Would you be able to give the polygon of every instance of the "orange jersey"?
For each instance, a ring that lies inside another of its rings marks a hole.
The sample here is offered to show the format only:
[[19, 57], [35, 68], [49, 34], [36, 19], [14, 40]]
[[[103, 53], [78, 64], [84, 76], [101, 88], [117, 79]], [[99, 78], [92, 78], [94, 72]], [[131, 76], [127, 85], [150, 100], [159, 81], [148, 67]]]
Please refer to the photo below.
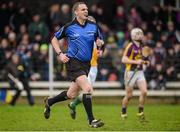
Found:
[[98, 55], [98, 51], [96, 47], [92, 49], [94, 50], [93, 51], [91, 61], [91, 66], [97, 66], [98, 64], [97, 63]]
[[[129, 43], [126, 48], [124, 54], [124, 55], [128, 57], [129, 59], [134, 60], [142, 59], [143, 58], [142, 53], [142, 48], [141, 44], [139, 47], [135, 44], [133, 43]], [[136, 64], [126, 64], [126, 71], [134, 70], [138, 67], [137, 66]], [[142, 66], [141, 66], [137, 69], [142, 69]]]

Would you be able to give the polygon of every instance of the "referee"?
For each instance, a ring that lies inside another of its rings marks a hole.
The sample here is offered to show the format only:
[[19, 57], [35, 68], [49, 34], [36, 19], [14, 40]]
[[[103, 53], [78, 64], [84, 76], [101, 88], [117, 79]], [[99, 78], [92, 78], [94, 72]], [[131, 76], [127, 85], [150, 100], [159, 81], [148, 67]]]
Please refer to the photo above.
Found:
[[[83, 99], [82, 99], [84, 107], [88, 116], [89, 126], [95, 128], [103, 126], [105, 124], [100, 120], [96, 120], [93, 115], [92, 108], [91, 96], [92, 86], [89, 82], [87, 78], [87, 76], [89, 72], [90, 66], [90, 61], [92, 56], [93, 46], [95, 41], [98, 47], [101, 47], [104, 43], [98, 27], [95, 23], [88, 20], [88, 10], [87, 5], [83, 2], [78, 2], [74, 4], [73, 8], [73, 12], [75, 16], [75, 19], [71, 22], [62, 27], [61, 29], [54, 34], [54, 36], [51, 41], [53, 47], [57, 54], [59, 60], [66, 64], [68, 76], [71, 82], [71, 84], [68, 90], [69, 91], [64, 91], [62, 92], [58, 95], [54, 97], [45, 99], [45, 106], [44, 115], [47, 120], [50, 116], [50, 108], [53, 104], [69, 99], [75, 98], [78, 94], [81, 89], [83, 92]], [[63, 39], [61, 38], [66, 38], [68, 43], [68, 48], [67, 53], [63, 53], [60, 48], [58, 39]]]

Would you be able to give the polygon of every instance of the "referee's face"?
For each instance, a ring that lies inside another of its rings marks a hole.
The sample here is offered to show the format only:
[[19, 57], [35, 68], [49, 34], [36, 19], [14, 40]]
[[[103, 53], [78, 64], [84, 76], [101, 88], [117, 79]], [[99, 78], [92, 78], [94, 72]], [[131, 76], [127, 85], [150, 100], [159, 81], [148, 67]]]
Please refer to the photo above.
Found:
[[76, 11], [75, 9], [75, 13], [76, 17], [80, 18], [78, 19], [87, 20], [88, 18], [88, 9], [86, 5], [87, 4], [80, 4], [77, 9]]

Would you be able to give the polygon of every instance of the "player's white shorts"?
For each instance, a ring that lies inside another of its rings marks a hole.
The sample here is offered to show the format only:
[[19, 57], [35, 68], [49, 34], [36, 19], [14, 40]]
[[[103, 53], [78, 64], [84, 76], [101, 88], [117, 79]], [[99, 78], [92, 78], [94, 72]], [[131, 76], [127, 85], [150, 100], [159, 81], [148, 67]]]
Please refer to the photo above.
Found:
[[[135, 83], [136, 85], [138, 81], [146, 81], [144, 74], [145, 73], [141, 70], [140, 70], [135, 73], [135, 75], [134, 72], [136, 71], [126, 71], [124, 76], [125, 86], [129, 86], [133, 88], [135, 85]], [[134, 73], [134, 76], [133, 75]]]
[[88, 76], [88, 81], [93, 85], [95, 82], [97, 75], [98, 69], [97, 71], [97, 66], [91, 66]]

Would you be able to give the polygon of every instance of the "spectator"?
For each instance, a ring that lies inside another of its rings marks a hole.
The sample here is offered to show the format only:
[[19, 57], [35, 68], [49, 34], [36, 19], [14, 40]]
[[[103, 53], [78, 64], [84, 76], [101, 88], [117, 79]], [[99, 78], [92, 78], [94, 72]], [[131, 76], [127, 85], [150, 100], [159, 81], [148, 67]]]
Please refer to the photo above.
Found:
[[68, 4], [64, 4], [61, 6], [60, 19], [60, 24], [59, 22], [60, 26], [62, 26], [68, 22], [72, 20], [71, 12], [70, 7]]
[[163, 18], [163, 13], [159, 5], [153, 5], [152, 9], [149, 15], [148, 20], [149, 25], [152, 26], [152, 27], [157, 25], [163, 22], [162, 16]]
[[[177, 76], [177, 72], [175, 68], [175, 60], [177, 59], [179, 58], [177, 58], [174, 57], [176, 57], [174, 51], [174, 49], [173, 48], [169, 48], [167, 51], [167, 56], [165, 60], [165, 61], [166, 76], [165, 77], [167, 81], [171, 81], [176, 80]], [[174, 58], [176, 58], [175, 59], [171, 59]]]
[[47, 64], [49, 64], [48, 60], [49, 62], [48, 57], [48, 44], [42, 44], [40, 48], [40, 51], [39, 62], [40, 60], [39, 64], [41, 68], [41, 73], [40, 71], [41, 75], [41, 79], [47, 81], [49, 78], [49, 65]]
[[175, 61], [175, 70], [177, 74], [177, 80], [178, 79], [180, 79], [180, 75], [179, 77], [178, 74], [180, 74], [180, 43], [175, 43], [173, 47], [174, 49], [174, 55], [176, 56], [173, 57]]
[[[27, 94], [27, 98], [29, 103], [29, 105], [34, 105], [34, 101], [32, 96], [31, 93], [30, 88], [28, 82], [29, 84], [29, 78], [26, 74], [26, 69], [25, 65], [20, 62], [20, 59], [18, 55], [17, 54], [13, 54], [12, 57], [11, 61], [7, 64], [6, 71], [7, 69], [7, 75], [9, 76], [9, 74], [14, 77], [9, 77], [10, 79], [9, 82], [12, 89], [16, 90], [16, 92], [14, 96], [13, 97], [12, 102], [11, 100], [10, 105], [14, 106], [23, 89], [26, 90]], [[13, 78], [14, 78], [15, 79], [11, 79]], [[22, 85], [19, 85], [20, 84]]]
[[4, 34], [3, 33], [4, 27], [9, 24], [10, 15], [9, 11], [8, 6], [6, 3], [2, 3], [0, 9], [0, 18], [1, 22], [0, 27], [0, 35]]
[[20, 31], [17, 33], [17, 43], [19, 43], [23, 36], [28, 33], [27, 30], [27, 26], [24, 24], [20, 25], [20, 26], [18, 30]]
[[34, 40], [35, 34], [38, 32], [42, 35], [43, 39], [43, 40], [47, 40], [48, 39], [49, 31], [48, 27], [46, 25], [41, 19], [41, 18], [40, 14], [35, 14], [33, 17], [33, 22], [30, 23], [28, 27], [29, 35], [32, 40]]
[[7, 52], [10, 50], [8, 49], [12, 50], [8, 47], [8, 40], [5, 38], [3, 38], [0, 42], [0, 70], [1, 68], [0, 73], [0, 80], [3, 80], [4, 78], [5, 70], [4, 70], [7, 63], [8, 63], [8, 59], [9, 59], [11, 55], [11, 51], [10, 54], [6, 54], [10, 52]]
[[47, 23], [50, 30], [52, 25], [56, 25], [60, 24], [60, 5], [58, 4], [53, 4], [50, 8], [48, 13], [47, 16]]
[[155, 29], [153, 31], [154, 37], [152, 38], [156, 41], [160, 40], [160, 39], [162, 35], [162, 23], [157, 24], [155, 25]]
[[11, 55], [12, 53], [12, 49], [9, 45], [9, 43], [8, 39], [4, 38], [1, 40], [0, 46], [1, 52], [3, 54], [0, 54], [2, 58], [0, 61], [2, 65], [0, 65], [0, 66], [2, 69], [6, 67], [5, 66], [10, 60]]
[[7, 24], [4, 28], [2, 35], [1, 33], [2, 38], [8, 38], [9, 33], [12, 31], [11, 27], [8, 25]]
[[144, 43], [145, 43], [149, 46], [154, 48], [156, 45], [154, 39], [153, 39], [155, 36], [153, 33], [148, 31], [145, 36], [144, 39]]
[[116, 33], [117, 41], [117, 48], [123, 48], [124, 47], [125, 37], [125, 36], [124, 32], [120, 31]]
[[141, 25], [141, 27], [144, 32], [145, 35], [149, 30], [148, 25], [148, 23], [147, 22], [143, 21]]
[[109, 73], [110, 75], [110, 70], [113, 66], [112, 65], [112, 61], [109, 61], [113, 59], [112, 58], [110, 54], [109, 50], [105, 50], [104, 53], [104, 55], [103, 56], [99, 58], [99, 64], [98, 62], [99, 66], [98, 68], [99, 76], [98, 75], [97, 80], [103, 81], [107, 81], [108, 77]]
[[124, 13], [124, 8], [122, 6], [118, 6], [116, 10], [116, 14], [113, 20], [114, 28], [115, 30], [120, 31], [125, 31], [126, 29], [127, 18], [125, 12]]
[[23, 6], [19, 8], [17, 12], [13, 12], [12, 16], [11, 14], [10, 23], [12, 28], [16, 33], [20, 31], [21, 30], [19, 30], [21, 25], [25, 24], [27, 26], [29, 24], [30, 20], [30, 15], [26, 8]]
[[42, 34], [40, 32], [36, 32], [35, 35], [34, 40], [31, 42], [36, 43], [40, 44], [39, 45], [44, 42]]
[[93, 16], [97, 21], [97, 10], [98, 8], [96, 3], [95, 3], [93, 4], [92, 4], [89, 10], [89, 15]]
[[168, 38], [168, 33], [166, 32], [162, 32], [161, 36], [160, 37], [160, 41], [162, 42], [162, 46], [166, 49], [170, 48], [171, 46], [172, 48], [172, 43]]
[[11, 30], [8, 35], [9, 45], [10, 43], [11, 47], [16, 47], [17, 43], [16, 34], [15, 32]]
[[98, 22], [106, 24], [107, 20], [105, 20], [104, 8], [103, 10], [103, 8], [99, 6], [98, 8], [97, 6], [97, 13], [96, 11], [97, 15], [97, 18], [96, 19]]
[[132, 7], [130, 10], [130, 12], [128, 16], [128, 21], [133, 24], [134, 27], [140, 27], [142, 22], [141, 18], [135, 7]]
[[168, 40], [172, 43], [174, 43], [176, 39], [175, 34], [175, 26], [173, 22], [171, 21], [170, 20], [167, 24], [167, 28]]
[[164, 47], [163, 46], [161, 41], [159, 41], [156, 43], [156, 47], [154, 48], [154, 52], [156, 59], [156, 63], [162, 63], [166, 56], [166, 51]]
[[134, 27], [133, 23], [129, 22], [127, 24], [127, 30], [125, 32], [125, 38], [126, 40], [130, 40], [131, 39], [130, 36], [130, 32]]
[[176, 13], [173, 6], [170, 4], [169, 4], [165, 7], [164, 8], [164, 13], [163, 14], [164, 18], [163, 22], [167, 23], [170, 22], [175, 22], [176, 24]]
[[165, 88], [165, 84], [166, 80], [165, 76], [165, 72], [163, 68], [163, 65], [161, 64], [156, 64], [155, 69], [154, 69], [152, 74], [151, 72], [152, 78], [152, 79], [149, 83], [150, 90], [151, 89], [153, 89], [156, 90], [154, 89], [161, 90], [159, 89], [164, 90]]

